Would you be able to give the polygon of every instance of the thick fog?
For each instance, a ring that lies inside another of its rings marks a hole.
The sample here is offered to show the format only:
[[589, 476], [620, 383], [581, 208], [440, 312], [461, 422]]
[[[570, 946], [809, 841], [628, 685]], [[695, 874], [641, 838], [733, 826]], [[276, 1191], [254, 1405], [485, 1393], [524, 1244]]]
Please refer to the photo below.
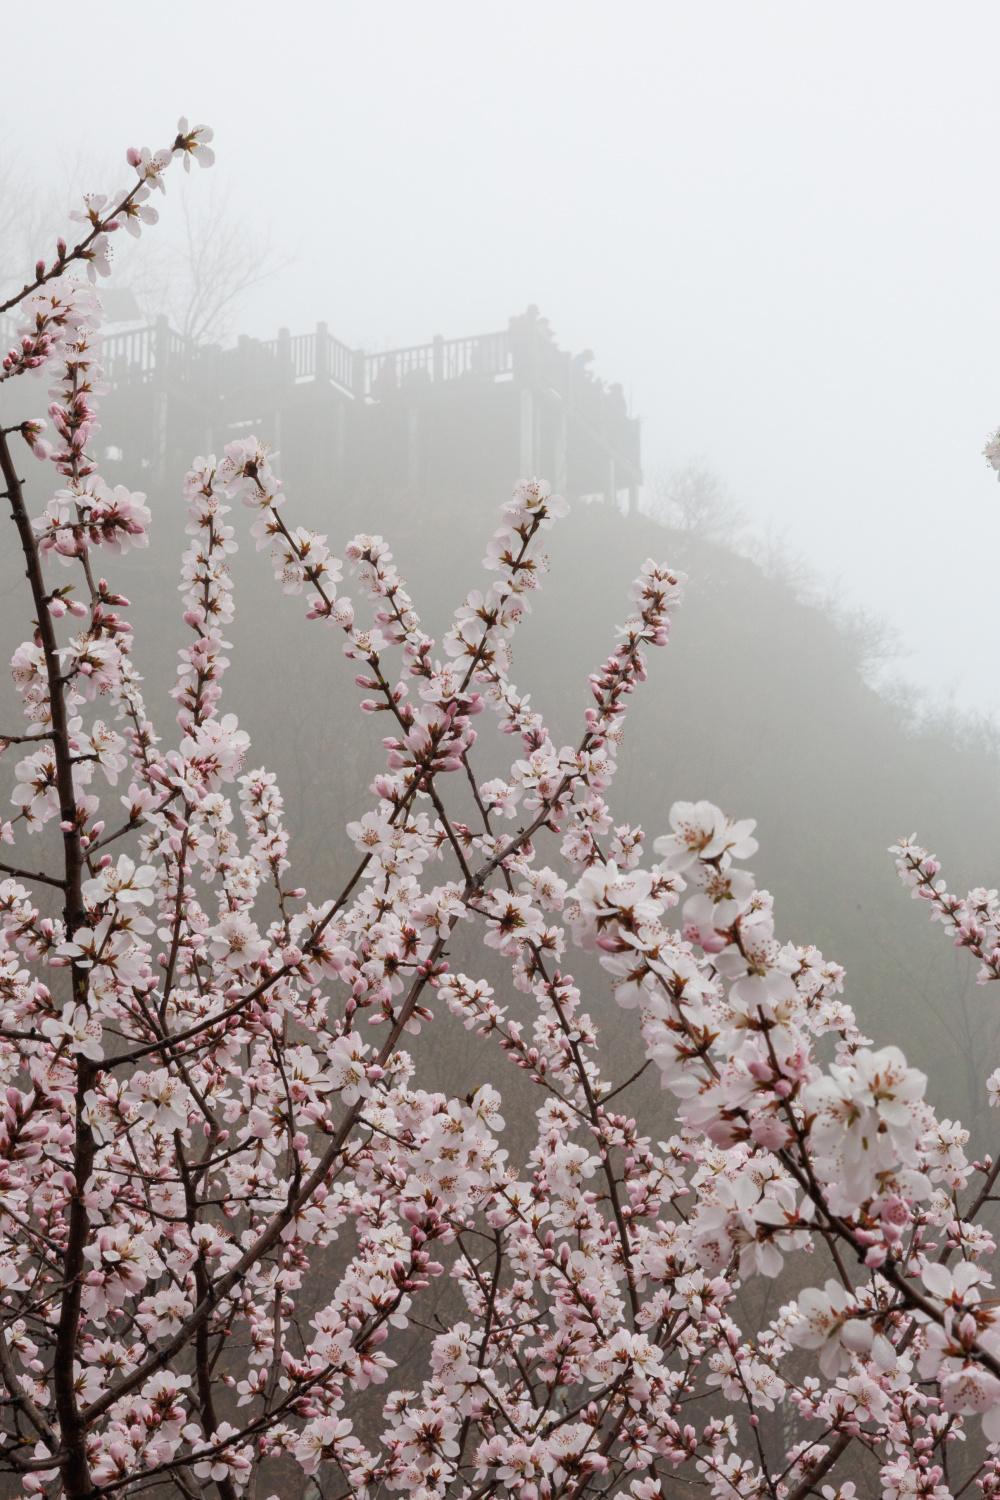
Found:
[[[506, 328], [510, 316], [537, 304], [563, 350], [594, 352], [593, 373], [620, 384], [642, 427], [645, 509], [672, 523], [579, 505], [552, 545], [553, 579], [520, 644], [518, 678], [536, 689], [561, 738], [575, 737], [590, 672], [608, 648], [635, 568], [650, 552], [690, 569], [692, 592], [667, 663], [657, 663], [628, 748], [617, 810], [660, 832], [673, 798], [705, 796], [762, 822], [758, 870], [778, 896], [782, 935], [816, 943], [849, 967], [851, 1002], [883, 1041], [905, 1013], [910, 1056], [938, 1071], [938, 1096], [971, 1119], [984, 1107], [974, 1052], [991, 1025], [968, 979], [896, 884], [885, 846], [914, 828], [945, 856], [956, 887], [998, 882], [999, 775], [990, 739], [950, 724], [949, 696], [964, 711], [992, 714], [1000, 692], [988, 645], [998, 620], [991, 554], [1000, 524], [1000, 493], [980, 451], [1000, 415], [994, 327], [999, 322], [996, 56], [1000, 19], [992, 7], [755, 4], [331, 5], [181, 7], [169, 24], [137, 28], [133, 8], [100, 0], [85, 9], [57, 5], [60, 43], [47, 53], [45, 98], [28, 68], [10, 78], [2, 145], [6, 280], [47, 247], [71, 191], [116, 187], [126, 145], [165, 143], [180, 112], [216, 127], [214, 171], [170, 174], [161, 223], [125, 252], [111, 280], [191, 332], [213, 339], [309, 332], [321, 319], [344, 344], [372, 351]], [[355, 691], [337, 654], [277, 595], [252, 552], [239, 558], [235, 659], [228, 700], [284, 783], [302, 877], [325, 888], [352, 851], [339, 829], [366, 805], [379, 736], [355, 717]], [[436, 633], [478, 571], [502, 477], [479, 462], [476, 494], [445, 479], [415, 499], [363, 472], [331, 502], [320, 432], [281, 436], [289, 499], [339, 547], [358, 527], [387, 534]], [[162, 725], [174, 717], [165, 694], [177, 656], [175, 565], [182, 543], [178, 482], [193, 452], [171, 451], [159, 477], [122, 476], [151, 490], [154, 549], [121, 565], [120, 586], [137, 596], [138, 660]], [[14, 608], [5, 611], [5, 644], [24, 633]], [[18, 565], [8, 552], [6, 600], [14, 603]], [[103, 441], [128, 445], [112, 411]], [[189, 297], [192, 257], [207, 303]], [[886, 662], [883, 620], [902, 650]], [[839, 589], [837, 611], [808, 606]]]
[[38, 37], [25, 8], [24, 66], [7, 59], [2, 152], [29, 162], [36, 183], [59, 183], [115, 159], [129, 142], [157, 144], [182, 111], [216, 126], [220, 188], [288, 262], [240, 308], [239, 331], [272, 338], [279, 324], [304, 332], [322, 318], [345, 343], [377, 349], [505, 327], [508, 316], [536, 302], [568, 349], [593, 348], [603, 377], [620, 381], [644, 424], [645, 466], [705, 459], [761, 524], [769, 520], [844, 595], [889, 617], [907, 653], [896, 669], [933, 694], [953, 691], [963, 707], [993, 709], [1000, 692], [985, 646], [998, 624], [991, 560], [1000, 514], [980, 453], [986, 431], [1000, 420], [997, 143], [1000, 138], [999, 14], [992, 4], [862, 3], [628, 3], [409, 3], [179, 4], [165, 20], [104, 0], [80, 7], [57, 0], [45, 49], [44, 82], [28, 59]]
[[[289, 522], [323, 531], [339, 556], [355, 531], [385, 534], [429, 631], [440, 641], [455, 605], [488, 579], [479, 566], [525, 425], [517, 339], [561, 362], [569, 393], [586, 391], [606, 476], [610, 423], [641, 418], [643, 486], [580, 497], [546, 542], [553, 569], [516, 639], [514, 678], [544, 713], [557, 744], [579, 741], [588, 687], [628, 610], [628, 583], [650, 555], [689, 574], [688, 600], [633, 704], [611, 798], [616, 816], [662, 834], [674, 799], [709, 798], [735, 817], [758, 819], [758, 883], [774, 893], [779, 937], [818, 948], [848, 970], [846, 996], [873, 1042], [902, 1044], [941, 1114], [963, 1117], [980, 1149], [1000, 1024], [973, 971], [897, 881], [887, 846], [913, 831], [942, 857], [951, 890], [1000, 886], [1000, 680], [991, 646], [1000, 622], [992, 556], [1000, 540], [1000, 489], [981, 452], [1000, 419], [999, 9], [914, 3], [525, 3], [184, 3], [163, 14], [108, 0], [54, 4], [43, 37], [25, 7], [23, 66], [9, 59], [0, 143], [0, 284], [19, 284], [82, 190], [109, 191], [126, 180], [125, 147], [168, 143], [180, 114], [215, 127], [213, 171], [169, 172], [161, 222], [115, 262], [108, 316], [167, 314], [203, 384], [156, 388], [129, 367], [105, 401], [101, 447], [108, 478], [149, 492], [152, 547], [100, 565], [133, 602], [136, 666], [164, 744], [172, 744], [176, 706], [168, 696], [184, 635], [175, 580], [184, 537], [181, 477], [197, 450], [249, 428], [278, 447]], [[343, 825], [370, 807], [384, 724], [358, 714], [354, 672], [335, 633], [306, 622], [302, 598], [284, 599], [237, 506], [236, 613], [224, 700], [284, 789], [295, 879], [319, 902], [340, 887], [358, 860]], [[528, 1082], [447, 1017], [412, 1042], [424, 1085], [452, 1089], [492, 1079], [504, 1089], [515, 1156], [534, 1131]], [[448, 390], [439, 364], [373, 364], [360, 356], [509, 329], [504, 388], [476, 345]], [[572, 954], [616, 1078], [642, 1061], [637, 1028], [623, 1025], [593, 956]], [[208, 389], [206, 370], [236, 370], [240, 336], [271, 341], [287, 385]], [[29, 633], [22, 560], [7, 536], [0, 550], [0, 657]], [[314, 402], [279, 330], [308, 335], [321, 322], [347, 348], [337, 391], [313, 344]], [[459, 929], [447, 958], [510, 993], [509, 964]], [[476, 776], [504, 775], [519, 749], [484, 714]], [[3, 422], [43, 411], [44, 387], [22, 379], [0, 389]], [[51, 496], [53, 475], [20, 452], [33, 516]], [[650, 1072], [634, 1096], [658, 1128], [672, 1113]], [[5, 732], [20, 710], [8, 680], [0, 697]], [[202, 357], [192, 343], [237, 351]]]

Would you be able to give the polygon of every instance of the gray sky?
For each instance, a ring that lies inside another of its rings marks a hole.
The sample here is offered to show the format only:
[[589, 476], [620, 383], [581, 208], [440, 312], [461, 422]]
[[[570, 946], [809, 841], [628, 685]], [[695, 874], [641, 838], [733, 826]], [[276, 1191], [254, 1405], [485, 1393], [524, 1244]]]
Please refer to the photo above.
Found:
[[490, 330], [535, 301], [566, 348], [593, 347], [600, 375], [621, 381], [643, 421], [646, 466], [704, 459], [758, 519], [770, 518], [844, 596], [888, 615], [911, 652], [901, 670], [934, 693], [953, 689], [962, 706], [1000, 709], [1000, 669], [989, 647], [1000, 623], [995, 561], [1000, 540], [1000, 490], [979, 456], [987, 430], [1000, 422], [1000, 8], [993, 4], [688, 0], [684, 3], [396, 0], [177, 3], [168, 15], [116, 0], [48, 6], [43, 61], [33, 66], [35, 22], [24, 24], [23, 63], [7, 68], [4, 150], [28, 153], [43, 180], [79, 148], [102, 160], [132, 144], [164, 144], [181, 112], [215, 126], [219, 173], [296, 261], [246, 305], [245, 331], [271, 337], [280, 323], [302, 332], [323, 318], [345, 342], [380, 347]]

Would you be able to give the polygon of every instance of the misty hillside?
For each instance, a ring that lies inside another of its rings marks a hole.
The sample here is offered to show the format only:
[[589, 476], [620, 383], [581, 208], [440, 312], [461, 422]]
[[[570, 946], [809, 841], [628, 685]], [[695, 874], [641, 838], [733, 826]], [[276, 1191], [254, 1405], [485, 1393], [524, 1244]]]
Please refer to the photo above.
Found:
[[[642, 822], [650, 840], [665, 829], [673, 800], [709, 798], [733, 815], [756, 817], [761, 848], [752, 866], [776, 897], [779, 935], [814, 944], [847, 968], [847, 996], [876, 1043], [896, 1042], [933, 1077], [937, 1107], [972, 1122], [985, 1106], [974, 1083], [976, 1052], [994, 1029], [994, 996], [973, 984], [974, 965], [954, 950], [897, 881], [887, 845], [913, 831], [942, 858], [952, 889], [1000, 883], [1000, 765], [991, 749], [945, 731], [914, 730], [905, 712], [865, 684], [851, 642], [830, 618], [744, 558], [641, 516], [626, 518], [602, 505], [577, 505], [549, 536], [550, 573], [515, 644], [515, 680], [532, 694], [559, 743], [579, 739], [589, 673], [604, 659], [627, 612], [627, 584], [649, 554], [686, 570], [691, 581], [668, 648], [651, 658], [648, 682], [633, 698], [612, 801], [618, 818]], [[355, 857], [342, 826], [368, 804], [367, 785], [382, 762], [383, 721], [358, 714], [353, 672], [336, 633], [305, 621], [303, 600], [283, 598], [264, 555], [254, 552], [246, 511], [233, 515], [242, 549], [233, 559], [237, 610], [223, 709], [236, 712], [253, 739], [253, 759], [278, 771], [293, 835], [293, 872], [318, 900], [331, 891]], [[439, 639], [450, 611], [469, 589], [489, 582], [479, 563], [497, 517], [488, 505], [448, 502], [416, 508], [390, 499], [351, 506], [290, 494], [285, 519], [326, 531], [335, 552], [359, 529], [385, 534], [430, 633]], [[153, 545], [110, 569], [134, 604], [137, 667], [146, 676], [149, 702], [169, 744], [173, 715], [166, 695], [182, 634], [175, 570], [182, 543], [182, 507], [176, 492], [154, 497]], [[516, 748], [485, 714], [480, 720], [479, 779], [502, 772]], [[489, 976], [492, 956], [479, 949], [455, 960]], [[8, 602], [20, 570], [10, 554], [5, 565]], [[609, 999], [594, 995], [593, 1013], [613, 1023]]]
[[[942, 858], [951, 889], [1000, 884], [1000, 762], [988, 743], [947, 729], [916, 729], [905, 707], [880, 696], [860, 675], [854, 643], [827, 614], [731, 551], [637, 514], [627, 518], [603, 504], [577, 504], [546, 538], [552, 567], [515, 642], [515, 681], [531, 694], [559, 744], [580, 739], [588, 676], [605, 658], [628, 611], [627, 586], [647, 555], [687, 571], [690, 584], [667, 650], [652, 653], [648, 681], [633, 698], [612, 801], [617, 819], [642, 823], [650, 841], [667, 827], [669, 807], [677, 799], [709, 798], [734, 816], [757, 818], [760, 847], [752, 867], [776, 897], [779, 936], [816, 945], [847, 968], [847, 997], [876, 1043], [897, 1042], [932, 1076], [938, 1108], [972, 1123], [984, 1110], [975, 1064], [977, 1052], [994, 1031], [994, 996], [974, 984], [974, 964], [952, 948], [898, 882], [887, 845], [913, 831]], [[285, 598], [249, 535], [250, 515], [233, 514], [241, 549], [232, 560], [237, 611], [223, 709], [236, 712], [253, 739], [253, 760], [278, 772], [293, 836], [294, 873], [318, 900], [334, 890], [355, 856], [342, 828], [369, 805], [368, 785], [382, 762], [383, 722], [357, 712], [358, 693], [337, 632], [305, 621], [303, 599]], [[469, 589], [489, 584], [480, 561], [498, 516], [490, 502], [425, 497], [417, 504], [389, 496], [350, 503], [290, 489], [285, 519], [325, 531], [337, 555], [357, 530], [385, 535], [428, 629], [439, 640], [452, 608]], [[183, 635], [176, 582], [185, 519], [177, 480], [150, 496], [154, 517], [151, 548], [104, 566], [133, 603], [137, 666], [146, 678], [148, 702], [168, 744], [175, 727], [168, 693]], [[484, 713], [477, 748], [479, 778], [504, 773], [517, 749]], [[24, 588], [17, 556], [3, 556], [7, 654], [26, 631], [13, 604]], [[453, 960], [503, 983], [494, 958], [480, 947]], [[37, 513], [49, 491], [49, 474], [27, 467], [30, 503]], [[597, 1018], [611, 1004], [595, 970]], [[19, 713], [10, 691], [3, 727]]]

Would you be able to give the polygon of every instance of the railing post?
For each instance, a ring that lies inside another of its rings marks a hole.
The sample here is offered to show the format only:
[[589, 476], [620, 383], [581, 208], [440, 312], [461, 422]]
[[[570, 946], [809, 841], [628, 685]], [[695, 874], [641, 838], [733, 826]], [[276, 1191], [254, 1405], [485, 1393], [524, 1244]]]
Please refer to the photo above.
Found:
[[315, 377], [317, 381], [328, 380], [330, 371], [330, 355], [328, 326], [325, 322], [321, 321], [317, 323], [315, 337]]
[[168, 316], [160, 314], [155, 321], [154, 350], [154, 376], [165, 379], [168, 371], [170, 347], [170, 333]]
[[277, 359], [279, 378], [283, 382], [294, 383], [295, 374], [292, 364], [291, 336], [289, 328], [279, 328], [277, 340]]
[[444, 341], [442, 335], [435, 335], [433, 339], [432, 366], [432, 378], [435, 383], [442, 382], [444, 378]]
[[366, 369], [367, 357], [364, 350], [354, 350], [352, 356], [352, 387], [355, 398], [359, 401], [364, 401], [366, 392]]

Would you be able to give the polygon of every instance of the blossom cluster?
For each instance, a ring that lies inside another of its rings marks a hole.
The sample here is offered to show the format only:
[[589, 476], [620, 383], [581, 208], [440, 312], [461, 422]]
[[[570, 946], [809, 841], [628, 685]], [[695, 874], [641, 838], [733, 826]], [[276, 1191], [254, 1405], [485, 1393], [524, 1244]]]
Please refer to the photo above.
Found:
[[[103, 484], [92, 450], [100, 391], [99, 299], [65, 274], [73, 259], [101, 270], [108, 204], [91, 199], [86, 238], [22, 295], [27, 341], [5, 372], [49, 373], [54, 446], [36, 421], [15, 429], [55, 465], [59, 487], [33, 517], [1, 430], [0, 457], [31, 591], [33, 629], [11, 660], [25, 731], [0, 736], [14, 766], [4, 843], [59, 851], [43, 872], [0, 863], [0, 1432], [0, 1467], [18, 1494], [89, 1498], [155, 1488], [254, 1495], [266, 1460], [351, 1496], [652, 1500], [692, 1481], [720, 1500], [854, 1494], [835, 1467], [852, 1450], [875, 1464], [884, 1496], [947, 1497], [959, 1441], [982, 1444], [981, 1489], [1000, 1487], [1000, 1331], [989, 1269], [996, 1247], [982, 1219], [1000, 1167], [967, 1160], [967, 1131], [934, 1112], [923, 1075], [860, 1031], [837, 963], [778, 937], [774, 903], [750, 873], [756, 826], [707, 802], [676, 802], [659, 836], [615, 818], [610, 801], [629, 703], [683, 601], [684, 576], [647, 559], [608, 657], [592, 674], [576, 741], [560, 745], [512, 677], [514, 640], [548, 565], [540, 544], [569, 507], [538, 478], [519, 483], [486, 550], [487, 583], [458, 602], [440, 646], [427, 634], [384, 538], [359, 534], [334, 557], [324, 536], [290, 524], [267, 444], [250, 435], [194, 462], [185, 480], [187, 527], [180, 586], [185, 637], [173, 690], [178, 734], [168, 743], [151, 718], [134, 665], [127, 599], [96, 574], [148, 539], [146, 496]], [[362, 694], [358, 710], [386, 727], [368, 808], [345, 828], [358, 862], [343, 891], [311, 894], [295, 883], [281, 788], [223, 702], [233, 620], [234, 507], [252, 511], [251, 535], [310, 619], [334, 627]], [[991, 979], [1000, 976], [1000, 909], [995, 891], [950, 897], [929, 854], [909, 841], [896, 849], [901, 874]], [[408, 1038], [427, 1028], [465, 1029], [495, 1062], [490, 1082], [424, 1089]], [[206, 160], [208, 132], [181, 127], [171, 152], [130, 152], [140, 182], [113, 212], [137, 231], [172, 153]], [[536, 1101], [530, 1149], [513, 1160], [498, 1080], [509, 1062]], [[644, 1062], [632, 1078], [611, 1077], [600, 1042], [621, 1008]], [[507, 776], [477, 775], [476, 740], [492, 714], [514, 751]], [[482, 935], [486, 977], [451, 967], [458, 922]], [[626, 1092], [658, 1076], [671, 1114], [659, 1131]], [[753, 1320], [746, 1294], [758, 1278], [783, 1285], [770, 1317]]]

